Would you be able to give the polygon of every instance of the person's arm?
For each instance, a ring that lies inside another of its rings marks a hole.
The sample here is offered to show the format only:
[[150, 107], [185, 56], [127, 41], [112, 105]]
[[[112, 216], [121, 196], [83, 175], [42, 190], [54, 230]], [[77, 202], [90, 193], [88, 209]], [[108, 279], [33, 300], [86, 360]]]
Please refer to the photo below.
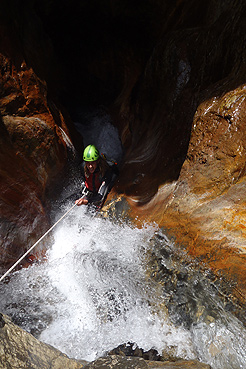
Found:
[[104, 194], [106, 191], [107, 190], [105, 181], [103, 181], [97, 193], [93, 195], [90, 194], [88, 197], [88, 191], [86, 186], [84, 191], [82, 191], [83, 196], [80, 199], [76, 200], [76, 204], [79, 205], [85, 205], [94, 203], [97, 204], [101, 202], [104, 196]]
[[99, 203], [103, 200], [105, 191], [107, 190], [105, 181], [103, 181], [97, 193], [88, 197], [88, 198], [85, 196], [89, 204], [101, 204]]
[[87, 205], [88, 204], [88, 200], [84, 197], [80, 197], [82, 198], [76, 200], [75, 202], [78, 206], [83, 205]]

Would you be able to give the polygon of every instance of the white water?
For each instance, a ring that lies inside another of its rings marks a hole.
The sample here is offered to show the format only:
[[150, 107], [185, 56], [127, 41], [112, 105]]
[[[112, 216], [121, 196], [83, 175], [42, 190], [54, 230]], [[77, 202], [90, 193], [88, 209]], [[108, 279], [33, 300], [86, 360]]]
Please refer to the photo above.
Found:
[[209, 324], [200, 323], [193, 327], [193, 341], [196, 345], [199, 356], [204, 363], [210, 364], [213, 369], [246, 369], [246, 334], [245, 329], [242, 324], [233, 317], [229, 315], [226, 323], [220, 320]]
[[[164, 349], [179, 357], [186, 359], [196, 358], [210, 365], [214, 369], [246, 369], [246, 332], [242, 324], [234, 317], [222, 310], [219, 318], [208, 323], [201, 320], [193, 324], [190, 331], [173, 325], [165, 314], [158, 307], [163, 301], [159, 287], [147, 279], [145, 272], [145, 254], [151, 247], [150, 240], [156, 231], [156, 227], [151, 224], [140, 229], [124, 224], [117, 224], [109, 219], [94, 217], [85, 213], [85, 207], [76, 207], [69, 214], [55, 229], [53, 242], [49, 245], [49, 250], [45, 261], [14, 273], [9, 283], [5, 283], [0, 286], [0, 311], [11, 316], [20, 325], [37, 336], [41, 340], [54, 346], [71, 357], [90, 361], [123, 343], [132, 342], [147, 351], [153, 347], [161, 354]], [[57, 213], [57, 220], [72, 206], [69, 204]], [[220, 309], [216, 302], [211, 300], [212, 308]]]
[[[146, 280], [143, 268], [143, 257], [149, 241], [155, 231], [155, 226], [146, 226], [141, 229], [133, 228], [127, 225], [113, 223], [108, 219], [92, 217], [85, 213], [85, 207], [77, 207], [57, 226], [54, 236], [54, 242], [50, 247], [46, 261], [15, 273], [1, 297], [0, 310], [15, 317], [19, 314], [22, 326], [31, 331], [37, 327], [42, 331], [39, 339], [54, 346], [71, 357], [79, 359], [92, 360], [123, 343], [133, 342], [145, 350], [155, 348], [161, 353], [164, 348], [172, 347], [175, 355], [185, 358], [194, 358], [195, 356], [190, 333], [181, 328], [175, 328], [166, 316], [154, 312], [150, 304], [160, 303], [161, 299], [153, 285]], [[61, 210], [65, 214], [66, 209]]]

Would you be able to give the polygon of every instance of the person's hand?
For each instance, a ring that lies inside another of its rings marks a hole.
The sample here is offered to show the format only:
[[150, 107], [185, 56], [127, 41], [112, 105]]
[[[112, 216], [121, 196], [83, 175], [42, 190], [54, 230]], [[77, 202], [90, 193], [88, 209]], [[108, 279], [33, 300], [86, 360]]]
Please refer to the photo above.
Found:
[[75, 201], [75, 202], [78, 206], [83, 205], [87, 205], [88, 204], [88, 200], [84, 198], [81, 198]]

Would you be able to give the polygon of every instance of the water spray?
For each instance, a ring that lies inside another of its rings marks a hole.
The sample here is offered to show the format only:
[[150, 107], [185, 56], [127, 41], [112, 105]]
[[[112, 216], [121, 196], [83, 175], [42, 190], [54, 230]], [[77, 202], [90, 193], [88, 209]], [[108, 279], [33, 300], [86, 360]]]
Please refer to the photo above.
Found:
[[0, 279], [0, 283], [18, 264], [32, 251], [51, 230], [72, 210], [77, 204], [75, 203], [58, 221], [50, 228], [49, 228], [47, 232], [42, 236], [29, 248], [25, 254], [21, 256], [13, 266], [9, 269], [7, 271]]

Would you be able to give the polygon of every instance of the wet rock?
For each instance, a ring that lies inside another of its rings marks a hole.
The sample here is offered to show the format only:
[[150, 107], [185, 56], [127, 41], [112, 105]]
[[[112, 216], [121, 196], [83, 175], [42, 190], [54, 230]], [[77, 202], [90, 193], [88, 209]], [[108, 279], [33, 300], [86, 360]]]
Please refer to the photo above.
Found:
[[[147, 351], [145, 351], [132, 343], [127, 344], [119, 345], [118, 347], [108, 353], [108, 355], [112, 359], [115, 355], [120, 356], [143, 358], [146, 362], [148, 368], [152, 368], [154, 369], [161, 368], [165, 369], [166, 368], [175, 369], [173, 368], [181, 369], [185, 368], [204, 369], [208, 369], [211, 367], [196, 360], [183, 360], [179, 358], [173, 356], [170, 351], [165, 350], [160, 356], [155, 349], [151, 349]], [[130, 367], [135, 362], [130, 361], [123, 364]], [[103, 357], [99, 362], [99, 368], [104, 359]], [[118, 362], [121, 360], [118, 358]], [[116, 367], [118, 367], [118, 363], [117, 363]], [[88, 367], [91, 365], [89, 363]], [[109, 361], [108, 356], [107, 360]]]
[[4, 322], [0, 330], [0, 368], [4, 369], [8, 367], [11, 368], [25, 368], [27, 367], [35, 369], [44, 368], [42, 369], [51, 368], [58, 369], [62, 368], [75, 369], [80, 369], [84, 366], [77, 361], [69, 358], [58, 350], [47, 344], [40, 342], [31, 335], [13, 324], [7, 316], [2, 315], [1, 322]]
[[194, 360], [190, 361], [186, 360], [180, 360], [176, 362], [144, 361], [142, 358], [121, 356], [117, 355], [113, 355], [101, 358], [100, 358], [91, 363], [84, 366], [85, 369], [103, 369], [101, 368], [108, 369], [112, 368], [123, 369], [132, 369], [130, 368], [139, 369], [146, 369], [150, 368], [155, 369], [161, 368], [166, 369], [210, 369], [212, 368], [208, 365], [204, 364]]
[[5, 322], [2, 314], [0, 312], [0, 328], [3, 328], [5, 324]]
[[145, 360], [149, 360], [156, 361], [161, 360], [161, 357], [155, 349], [151, 349], [147, 351], [145, 351], [137, 346], [133, 343], [126, 343], [128, 344], [123, 344], [114, 349], [109, 352], [108, 351], [108, 355], [114, 355], [129, 356], [140, 357], [144, 359]]
[[160, 368], [167, 369], [212, 369], [210, 365], [204, 364], [199, 362], [195, 360], [180, 360], [176, 362], [148, 362], [148, 368], [153, 369], [162, 369]]
[[[48, 184], [52, 177], [58, 174], [58, 170], [62, 168], [62, 164], [61, 157], [63, 149], [58, 142], [59, 140], [54, 128], [51, 127], [48, 122], [48, 117], [42, 116], [37, 116], [28, 118], [8, 116], [3, 116], [0, 121], [1, 143], [1, 150], [0, 155], [1, 161], [0, 176], [5, 179], [0, 181], [0, 187], [1, 191], [0, 200], [0, 215], [1, 219], [0, 228], [1, 239], [0, 246], [2, 250], [0, 260], [1, 265], [6, 267], [11, 265], [33, 244], [37, 241], [38, 237], [45, 233], [49, 227], [49, 221], [45, 211], [45, 207], [44, 194]], [[38, 249], [42, 251], [42, 247]]]
[[145, 359], [134, 357], [129, 357], [123, 356], [113, 355], [111, 356], [104, 357], [96, 360], [91, 363], [84, 366], [85, 369], [103, 369], [101, 368], [108, 369], [112, 368], [123, 369], [146, 369], [149, 367], [148, 366], [144, 360]]
[[[152, 238], [151, 255], [148, 259], [147, 268], [147, 274], [151, 275], [151, 279], [156, 281], [162, 288], [163, 297], [171, 320], [177, 325], [182, 325], [188, 329], [202, 321], [207, 323], [220, 320], [222, 316], [221, 306], [225, 310], [229, 310], [227, 305], [230, 300], [230, 289], [220, 280], [214, 275], [205, 271], [199, 266], [187, 255], [179, 254], [180, 250], [172, 246], [168, 243], [168, 239], [162, 238], [158, 234]], [[234, 299], [233, 303], [235, 314], [237, 309], [237, 313], [243, 323], [246, 323], [243, 313], [240, 313], [241, 309]], [[221, 293], [222, 289], [225, 293], [222, 299]], [[163, 352], [162, 356], [166, 356]]]
[[[147, 64], [142, 78], [130, 96], [123, 95], [120, 108], [123, 141], [126, 147], [126, 154], [118, 188], [126, 194], [131, 208], [129, 212], [133, 219], [140, 223], [146, 220], [156, 222], [163, 228], [168, 236], [200, 263], [213, 271], [217, 278], [222, 278], [239, 305], [238, 316], [242, 315], [245, 308], [246, 279], [245, 184], [246, 137], [245, 132], [245, 52], [242, 42], [245, 26], [241, 11], [246, 5], [241, 1], [237, 3], [214, 2], [210, 1], [204, 9], [201, 2], [197, 3], [195, 8], [182, 2], [182, 16], [178, 16], [180, 8], [176, 3], [169, 19], [170, 31], [168, 35], [159, 41]], [[191, 14], [203, 14], [202, 23], [196, 24]], [[228, 27], [238, 30], [236, 36], [230, 33]], [[230, 19], [232, 14], [236, 15], [232, 24]]]
[[[1, 89], [0, 94], [0, 160], [1, 164], [0, 169], [0, 239], [0, 274], [15, 263], [18, 259], [49, 227], [49, 219], [46, 213], [46, 202], [45, 195], [57, 178], [60, 172], [64, 167], [69, 154], [73, 147], [65, 118], [60, 106], [49, 98], [47, 82], [51, 73], [55, 79], [54, 66], [54, 57], [50, 43], [35, 13], [28, 5], [19, 6], [18, 2], [14, 1], [11, 8], [5, 1], [0, 4], [0, 13], [6, 15], [0, 19], [0, 27], [2, 36], [0, 42], [0, 63], [1, 67], [0, 76]], [[44, 249], [42, 245], [33, 252], [39, 251], [39, 257]], [[15, 24], [10, 27], [11, 19], [16, 19]]]

